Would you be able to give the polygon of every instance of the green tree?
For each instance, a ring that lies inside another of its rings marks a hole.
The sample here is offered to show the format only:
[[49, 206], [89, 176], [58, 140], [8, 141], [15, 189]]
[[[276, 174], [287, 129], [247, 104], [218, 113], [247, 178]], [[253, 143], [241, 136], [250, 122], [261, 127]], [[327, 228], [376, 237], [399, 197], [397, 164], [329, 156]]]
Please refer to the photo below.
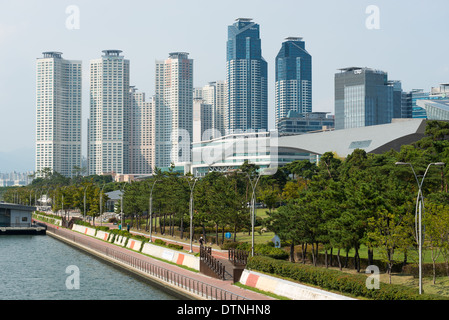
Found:
[[394, 256], [396, 252], [404, 252], [411, 244], [411, 240], [409, 236], [409, 232], [410, 226], [413, 222], [413, 217], [411, 214], [401, 215], [394, 214], [384, 209], [378, 211], [377, 217], [372, 217], [368, 218], [368, 229], [369, 227], [368, 235], [373, 246], [378, 247], [381, 255], [382, 261], [386, 262], [388, 266], [389, 282], [391, 285], [391, 278], [392, 268], [395, 261]]

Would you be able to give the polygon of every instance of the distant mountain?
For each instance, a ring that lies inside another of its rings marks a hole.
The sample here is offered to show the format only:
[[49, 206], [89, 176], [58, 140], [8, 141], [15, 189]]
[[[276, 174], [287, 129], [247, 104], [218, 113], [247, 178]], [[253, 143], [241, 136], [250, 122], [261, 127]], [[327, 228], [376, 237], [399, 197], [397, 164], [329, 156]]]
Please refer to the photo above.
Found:
[[20, 148], [12, 151], [6, 152], [0, 151], [0, 172], [12, 172], [14, 171], [19, 172], [34, 171], [35, 165], [35, 153], [33, 148]]

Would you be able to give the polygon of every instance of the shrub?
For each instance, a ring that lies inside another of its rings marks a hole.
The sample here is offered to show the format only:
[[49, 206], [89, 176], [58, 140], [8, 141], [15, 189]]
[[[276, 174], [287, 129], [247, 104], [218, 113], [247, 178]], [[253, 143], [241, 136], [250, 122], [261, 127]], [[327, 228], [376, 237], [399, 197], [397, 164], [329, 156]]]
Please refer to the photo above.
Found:
[[169, 248], [172, 248], [176, 250], [183, 250], [184, 247], [182, 245], [178, 245], [170, 243], [168, 245]]
[[164, 246], [166, 245], [166, 242], [160, 239], [155, 239], [154, 242], [156, 244]]
[[425, 294], [419, 295], [418, 290], [398, 285], [381, 283], [380, 289], [368, 289], [366, 285], [366, 276], [361, 274], [354, 275], [350, 274], [345, 274], [338, 271], [323, 268], [319, 268], [308, 265], [297, 264], [286, 261], [280, 261], [272, 258], [260, 256], [256, 256], [248, 259], [247, 268], [282, 277], [288, 278], [302, 283], [320, 287], [324, 289], [336, 291], [341, 293], [350, 294], [354, 296], [377, 300], [449, 300], [449, 298], [433, 295]]

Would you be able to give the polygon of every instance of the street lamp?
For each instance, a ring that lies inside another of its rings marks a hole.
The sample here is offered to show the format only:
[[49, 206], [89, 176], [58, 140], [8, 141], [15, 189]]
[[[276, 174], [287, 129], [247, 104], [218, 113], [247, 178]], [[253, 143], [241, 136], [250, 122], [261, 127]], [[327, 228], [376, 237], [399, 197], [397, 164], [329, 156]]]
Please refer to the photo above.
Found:
[[102, 213], [102, 200], [103, 190], [105, 186], [105, 183], [104, 183], [102, 188], [100, 192], [100, 209], [99, 207], [100, 211], [99, 217], [100, 219], [100, 224], [102, 227], [102, 220], [103, 222]]
[[121, 199], [120, 203], [121, 207], [121, 222], [122, 220], [121, 224], [123, 228], [124, 224], [124, 220], [123, 205], [123, 198], [126, 185], [127, 182], [125, 180], [125, 184], [121, 187], [120, 191], [121, 189]]
[[191, 180], [188, 180], [189, 186], [191, 191], [190, 194], [190, 202], [189, 206], [190, 216], [190, 251], [188, 252], [192, 253], [193, 251], [193, 247], [192, 243], [193, 239], [193, 204], [194, 206], [193, 197], [193, 193], [195, 185], [198, 180], [198, 178], [194, 178], [193, 183], [194, 184], [191, 184]]
[[[422, 247], [423, 243], [422, 224], [422, 213], [424, 206], [424, 200], [422, 192], [422, 186], [425, 178], [429, 169], [432, 165], [439, 166], [443, 166], [446, 164], [442, 162], [431, 163], [428, 165], [426, 170], [420, 182], [412, 164], [404, 162], [396, 162], [396, 165], [409, 165], [411, 168], [417, 183], [418, 187], [418, 193], [416, 206], [415, 210], [415, 232], [418, 233], [414, 236], [417, 238], [419, 251], [419, 294], [422, 294]], [[418, 218], [418, 223], [416, 226], [416, 215]]]
[[84, 189], [84, 194], [83, 198], [84, 206], [84, 215], [83, 220], [86, 221], [86, 194], [88, 186], [87, 184]]
[[250, 183], [252, 189], [251, 200], [251, 224], [252, 232], [251, 230], [252, 235], [251, 244], [251, 256], [254, 256], [254, 238], [255, 218], [255, 207], [256, 191], [257, 185], [262, 174], [258, 174], [256, 178], [252, 180], [248, 172], [244, 171], [238, 171], [238, 173], [245, 173], [247, 176]]
[[156, 183], [162, 181], [160, 180], [155, 180], [151, 188], [149, 202], [149, 209], [150, 227], [150, 235], [149, 242], [152, 242], [152, 199], [153, 201], [152, 196], [153, 190]]

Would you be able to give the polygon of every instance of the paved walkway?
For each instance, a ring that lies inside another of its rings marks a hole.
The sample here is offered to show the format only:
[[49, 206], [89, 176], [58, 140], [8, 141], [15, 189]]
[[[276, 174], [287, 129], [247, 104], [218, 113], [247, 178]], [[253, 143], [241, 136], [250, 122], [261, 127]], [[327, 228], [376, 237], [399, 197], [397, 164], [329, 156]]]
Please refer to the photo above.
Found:
[[[193, 272], [172, 264], [165, 263], [134, 251], [89, 236], [67, 229], [59, 227], [60, 232], [75, 234], [78, 236], [85, 237], [85, 241], [95, 245], [101, 245], [127, 254], [149, 262], [152, 264], [156, 265], [185, 276], [211, 285], [225, 290], [251, 300], [275, 300], [274, 298], [235, 286], [230, 280], [225, 281], [206, 276], [200, 273]], [[194, 251], [199, 248], [198, 246], [194, 246]]]

